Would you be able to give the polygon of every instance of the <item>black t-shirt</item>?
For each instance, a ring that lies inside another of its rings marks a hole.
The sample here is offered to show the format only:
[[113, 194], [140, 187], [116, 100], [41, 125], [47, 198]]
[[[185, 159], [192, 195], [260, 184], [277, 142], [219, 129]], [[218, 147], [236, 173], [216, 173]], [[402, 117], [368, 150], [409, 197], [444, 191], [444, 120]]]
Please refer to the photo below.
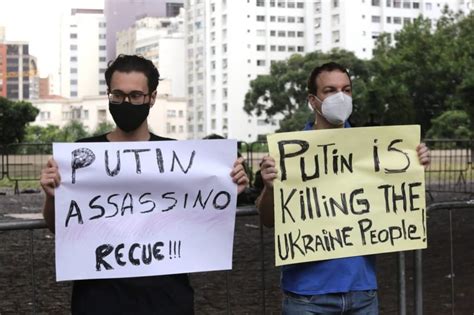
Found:
[[[71, 310], [73, 314], [95, 314], [99, 315], [118, 314], [194, 314], [194, 292], [189, 282], [189, 278], [187, 274], [175, 274], [171, 275], [144, 277], [113, 279], [100, 279], [75, 281], [73, 287]], [[77, 142], [108, 142], [106, 134], [102, 135], [78, 140]], [[161, 137], [150, 133], [150, 137], [149, 141], [167, 141], [173, 139]]]

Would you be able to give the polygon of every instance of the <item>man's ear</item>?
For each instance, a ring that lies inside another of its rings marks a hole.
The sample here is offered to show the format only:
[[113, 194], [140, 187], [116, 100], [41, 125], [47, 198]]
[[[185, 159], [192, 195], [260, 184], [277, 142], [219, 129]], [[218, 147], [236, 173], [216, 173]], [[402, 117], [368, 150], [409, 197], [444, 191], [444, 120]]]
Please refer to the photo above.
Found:
[[150, 108], [153, 107], [154, 104], [156, 99], [157, 93], [156, 89], [152, 94], [151, 92], [150, 99]]
[[313, 95], [308, 95], [307, 99], [313, 111], [316, 111], [317, 109], [317, 102], [318, 102], [315, 96]]

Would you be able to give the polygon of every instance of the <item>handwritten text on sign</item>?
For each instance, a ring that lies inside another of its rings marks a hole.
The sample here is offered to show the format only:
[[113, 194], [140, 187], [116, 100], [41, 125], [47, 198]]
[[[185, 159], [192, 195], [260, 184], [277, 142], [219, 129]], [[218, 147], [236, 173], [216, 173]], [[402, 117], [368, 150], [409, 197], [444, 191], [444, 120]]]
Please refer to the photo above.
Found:
[[268, 136], [270, 155], [274, 157], [280, 174], [274, 185], [276, 266], [294, 263], [396, 251], [426, 248], [426, 229], [424, 171], [418, 160], [416, 148], [420, 140], [419, 126], [393, 126], [387, 127], [355, 128], [281, 133]]
[[54, 143], [54, 160], [58, 163], [62, 183], [55, 191], [56, 231], [56, 269], [58, 281], [81, 279], [129, 277], [231, 269], [237, 189], [231, 178], [230, 173], [237, 154], [235, 140], [208, 140], [201, 141], [118, 142], [110, 143]]

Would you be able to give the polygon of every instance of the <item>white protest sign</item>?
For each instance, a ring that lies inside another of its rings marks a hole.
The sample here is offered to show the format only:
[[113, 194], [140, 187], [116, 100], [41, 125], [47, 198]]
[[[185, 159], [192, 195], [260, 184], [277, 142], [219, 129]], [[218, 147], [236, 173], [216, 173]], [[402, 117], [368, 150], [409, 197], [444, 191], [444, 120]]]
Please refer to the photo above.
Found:
[[228, 140], [168, 141], [89, 143], [57, 143], [53, 144], [54, 158], [58, 165], [62, 184], [55, 190], [56, 276], [58, 281], [83, 279], [133, 277], [231, 269], [236, 204], [237, 186], [232, 181], [230, 174], [237, 155], [237, 141]]

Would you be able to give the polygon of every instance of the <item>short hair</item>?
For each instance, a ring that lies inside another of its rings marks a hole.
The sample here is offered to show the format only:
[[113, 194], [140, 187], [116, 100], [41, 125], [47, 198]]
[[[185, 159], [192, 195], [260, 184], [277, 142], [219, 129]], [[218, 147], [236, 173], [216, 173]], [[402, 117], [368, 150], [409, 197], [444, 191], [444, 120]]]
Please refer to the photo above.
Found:
[[340, 64], [339, 64], [335, 62], [329, 62], [319, 66], [315, 67], [312, 71], [308, 79], [307, 84], [308, 93], [311, 94], [316, 95], [317, 91], [317, 85], [316, 80], [320, 73], [325, 72], [339, 71], [346, 74], [348, 77], [351, 85], [352, 87], [352, 82], [349, 74], [346, 68]]
[[110, 90], [111, 79], [113, 74], [115, 71], [128, 73], [133, 72], [138, 72], [142, 73], [146, 76], [147, 80], [148, 89], [149, 89], [148, 93], [152, 93], [157, 89], [160, 75], [157, 69], [151, 61], [141, 56], [135, 55], [131, 55], [119, 54], [115, 60], [111, 60], [108, 64], [108, 67], [105, 72], [105, 78], [108, 89]]

